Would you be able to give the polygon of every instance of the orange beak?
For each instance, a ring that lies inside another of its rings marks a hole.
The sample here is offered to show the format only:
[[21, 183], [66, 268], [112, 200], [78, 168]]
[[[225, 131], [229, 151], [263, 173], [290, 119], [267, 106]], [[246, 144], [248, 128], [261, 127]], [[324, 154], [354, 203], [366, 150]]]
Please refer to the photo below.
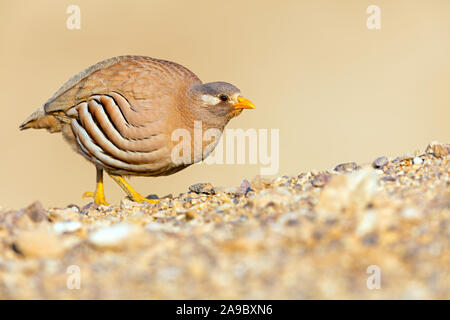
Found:
[[255, 109], [255, 107], [251, 101], [240, 96], [238, 96], [238, 103], [236, 103], [233, 105], [235, 109]]

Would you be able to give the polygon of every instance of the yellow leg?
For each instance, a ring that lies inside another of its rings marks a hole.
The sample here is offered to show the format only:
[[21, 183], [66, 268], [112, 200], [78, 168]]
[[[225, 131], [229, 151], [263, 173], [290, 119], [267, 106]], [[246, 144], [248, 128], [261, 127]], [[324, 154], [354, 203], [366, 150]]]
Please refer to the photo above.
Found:
[[98, 168], [97, 167], [96, 189], [94, 193], [92, 192], [85, 192], [82, 197], [84, 198], [88, 197], [92, 197], [97, 205], [109, 205], [106, 201], [104, 192], [103, 183], [103, 170]]
[[139, 202], [146, 202], [154, 204], [154, 203], [158, 203], [161, 201], [158, 199], [148, 199], [144, 197], [134, 190], [122, 176], [118, 175], [109, 174], [114, 181], [120, 186], [132, 201]]

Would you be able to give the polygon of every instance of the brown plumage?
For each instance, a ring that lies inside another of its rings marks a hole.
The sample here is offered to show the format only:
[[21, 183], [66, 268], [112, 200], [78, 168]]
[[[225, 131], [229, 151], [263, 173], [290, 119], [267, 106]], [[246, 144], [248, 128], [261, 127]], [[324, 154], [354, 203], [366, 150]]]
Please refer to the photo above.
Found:
[[[197, 76], [186, 68], [173, 62], [140, 56], [123, 56], [109, 59], [98, 63], [77, 74], [66, 83], [40, 108], [31, 115], [21, 124], [20, 129], [35, 128], [44, 128], [52, 132], [61, 132], [68, 143], [78, 152], [97, 167], [97, 190], [93, 195], [97, 203], [104, 204], [102, 177], [103, 170], [107, 171], [124, 189], [130, 197], [137, 201], [147, 200], [130, 188], [120, 175], [131, 175], [154, 176], [171, 174], [203, 159], [213, 150], [218, 139], [209, 147], [212, 141], [203, 141], [204, 150], [200, 157], [194, 157], [195, 152], [191, 152], [190, 161], [178, 162], [173, 160], [172, 150], [179, 141], [172, 141], [172, 133], [177, 129], [184, 129], [194, 138], [194, 121], [201, 121], [203, 131], [215, 127], [221, 132], [230, 119], [239, 114], [245, 108], [254, 108], [251, 102], [241, 97], [238, 89], [232, 85], [224, 82], [215, 82], [203, 84]], [[193, 138], [190, 146], [194, 148]]]

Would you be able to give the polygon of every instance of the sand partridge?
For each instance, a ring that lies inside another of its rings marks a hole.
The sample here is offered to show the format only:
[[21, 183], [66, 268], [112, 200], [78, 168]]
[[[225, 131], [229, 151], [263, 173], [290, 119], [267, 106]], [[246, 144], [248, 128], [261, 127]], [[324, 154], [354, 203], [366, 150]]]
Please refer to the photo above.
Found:
[[[218, 135], [213, 143], [203, 140], [201, 144], [204, 149], [199, 157], [193, 152], [182, 154], [184, 161], [175, 161], [172, 152], [179, 141], [174, 141], [173, 132], [178, 129], [182, 129], [193, 137], [196, 124], [200, 123], [202, 132], [211, 129], [217, 129], [221, 133], [230, 119], [240, 114], [243, 109], [253, 109], [254, 105], [248, 100], [240, 96], [240, 90], [229, 83], [221, 82], [202, 83], [196, 75], [186, 68], [176, 63], [143, 56], [122, 56], [108, 59], [98, 63], [75, 75], [67, 82], [41, 107], [32, 114], [20, 125], [20, 129], [44, 128], [51, 132], [61, 132], [67, 142], [80, 154], [95, 165], [97, 170], [97, 182], [95, 192], [87, 192], [83, 196], [92, 196], [97, 204], [106, 204], [103, 186], [103, 169], [112, 177], [132, 200], [137, 201], [158, 202], [145, 198], [138, 193], [124, 180], [123, 175], [150, 176], [170, 175], [208, 156], [218, 142]], [[194, 148], [194, 139], [188, 143]]]

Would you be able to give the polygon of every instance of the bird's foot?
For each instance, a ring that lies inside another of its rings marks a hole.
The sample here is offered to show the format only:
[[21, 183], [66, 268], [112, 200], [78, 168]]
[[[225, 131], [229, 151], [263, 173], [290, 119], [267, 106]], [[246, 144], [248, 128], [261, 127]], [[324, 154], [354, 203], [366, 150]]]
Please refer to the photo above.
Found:
[[123, 189], [128, 196], [130, 200], [137, 202], [146, 202], [151, 204], [155, 204], [160, 202], [160, 200], [158, 199], [149, 199], [144, 197], [132, 188], [128, 183], [122, 176], [118, 175], [110, 174], [111, 178]]
[[82, 198], [93, 198], [95, 203], [98, 205], [102, 205], [109, 206], [109, 203], [107, 202], [106, 201], [104, 193], [97, 190], [96, 192], [84, 192], [82, 196]]
[[155, 204], [160, 202], [160, 200], [158, 199], [149, 199], [144, 197], [138, 193], [137, 192], [133, 192], [131, 197], [129, 194], [129, 198], [133, 201], [138, 202], [146, 202], [151, 204]]
[[82, 198], [86, 198], [88, 197], [93, 198], [96, 204], [99, 205], [103, 205], [107, 206], [109, 205], [106, 201], [104, 192], [103, 183], [103, 170], [98, 168], [97, 169], [97, 181], [96, 188], [95, 192], [87, 192], [83, 193]]

